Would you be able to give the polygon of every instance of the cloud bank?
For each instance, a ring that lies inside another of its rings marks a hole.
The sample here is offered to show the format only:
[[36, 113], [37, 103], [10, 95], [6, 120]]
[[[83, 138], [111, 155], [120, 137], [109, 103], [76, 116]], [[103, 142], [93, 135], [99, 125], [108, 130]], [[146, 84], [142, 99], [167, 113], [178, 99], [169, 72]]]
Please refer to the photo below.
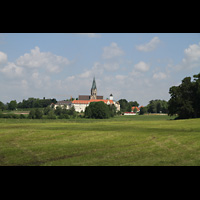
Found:
[[136, 46], [136, 49], [140, 51], [147, 52], [149, 52], [155, 50], [157, 48], [161, 41], [160, 40], [158, 37], [154, 37], [151, 41], [145, 44], [140, 45]]
[[[169, 98], [168, 90], [172, 83], [170, 82], [174, 76], [182, 70], [191, 70], [200, 67], [200, 43], [188, 45], [183, 51], [183, 56], [180, 60], [179, 64], [173, 64], [173, 62], [166, 62], [161, 67], [161, 62], [149, 59], [147, 53], [156, 49], [162, 41], [157, 37], [153, 37], [148, 43], [137, 46], [138, 58], [133, 53], [131, 58], [127, 58], [127, 52], [116, 42], [111, 41], [99, 47], [100, 51], [97, 59], [95, 59], [86, 67], [82, 65], [82, 60], [71, 61], [67, 58], [50, 52], [45, 52], [41, 50], [39, 46], [35, 46], [12, 62], [8, 58], [10, 57], [4, 52], [0, 51], [0, 67], [1, 101], [5, 102], [14, 99], [21, 101], [25, 98], [32, 97], [36, 97], [41, 98], [45, 96], [47, 98], [55, 98], [59, 100], [70, 98], [70, 96], [77, 98], [79, 94], [89, 94], [94, 75], [97, 81], [98, 93], [102, 95], [106, 98], [112, 93], [116, 101], [123, 97], [129, 100], [136, 100], [142, 105], [146, 105], [151, 100], [156, 98], [165, 99]], [[91, 33], [90, 35], [84, 34], [85, 37], [97, 37]], [[69, 74], [68, 69], [71, 68], [75, 68]], [[81, 67], [77, 67], [80, 63]]]

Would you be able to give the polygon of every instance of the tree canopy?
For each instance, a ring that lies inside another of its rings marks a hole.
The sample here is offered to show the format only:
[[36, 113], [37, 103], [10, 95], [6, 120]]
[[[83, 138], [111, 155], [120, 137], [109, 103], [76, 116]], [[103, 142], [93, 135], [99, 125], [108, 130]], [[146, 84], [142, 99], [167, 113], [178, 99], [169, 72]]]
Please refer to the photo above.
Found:
[[103, 102], [99, 101], [101, 102], [94, 102], [90, 103], [88, 107], [86, 107], [85, 113], [85, 117], [88, 118], [103, 119], [109, 118], [111, 115], [111, 109], [109, 109], [108, 105], [107, 105]]
[[52, 104], [50, 103], [54, 103], [55, 104], [57, 102], [56, 99], [48, 99], [42, 98], [44, 99], [32, 98], [28, 98], [28, 100], [23, 100], [23, 101], [18, 103], [18, 108], [44, 108], [50, 105]]
[[132, 111], [132, 107], [134, 106], [138, 107], [139, 105], [140, 104], [136, 101], [131, 101], [129, 102], [125, 99], [120, 99], [119, 102], [120, 106], [120, 110], [123, 112], [131, 112]]
[[12, 102], [11, 100], [9, 104], [8, 102], [8, 110], [15, 110], [17, 108], [17, 104], [16, 100], [12, 100]]
[[170, 88], [169, 93], [171, 97], [168, 103], [169, 105], [168, 110], [169, 108], [169, 115], [173, 115], [178, 114], [178, 118], [184, 119], [191, 118], [199, 118], [200, 116], [200, 73], [197, 75], [193, 75], [194, 80], [192, 81], [191, 77], [185, 77], [182, 81], [182, 83], [178, 86], [174, 86]]
[[168, 111], [168, 102], [164, 100], [161, 100], [157, 99], [155, 100], [151, 100], [147, 106], [147, 111], [150, 113], [167, 113]]

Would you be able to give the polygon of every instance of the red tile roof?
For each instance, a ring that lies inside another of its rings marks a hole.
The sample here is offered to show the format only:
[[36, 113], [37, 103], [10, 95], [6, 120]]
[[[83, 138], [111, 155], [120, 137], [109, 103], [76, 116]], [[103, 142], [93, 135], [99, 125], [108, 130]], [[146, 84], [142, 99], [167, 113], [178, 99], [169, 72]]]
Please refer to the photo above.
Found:
[[136, 107], [137, 111], [139, 111], [141, 110], [137, 107], [133, 106], [132, 109], [133, 112]]
[[90, 100], [76, 100], [72, 101], [72, 104], [88, 104], [92, 102], [98, 102], [102, 101], [107, 104], [108, 102], [108, 101], [111, 103], [109, 104], [114, 104], [113, 101], [113, 100], [108, 100], [98, 99], [94, 99]]

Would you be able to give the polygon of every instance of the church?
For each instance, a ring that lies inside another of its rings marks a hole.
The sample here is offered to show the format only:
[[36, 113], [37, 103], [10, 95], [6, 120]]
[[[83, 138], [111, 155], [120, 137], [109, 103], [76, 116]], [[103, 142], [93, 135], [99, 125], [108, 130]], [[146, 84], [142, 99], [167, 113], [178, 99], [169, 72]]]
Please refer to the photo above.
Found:
[[79, 95], [79, 98], [77, 99], [82, 100], [86, 100], [99, 99], [103, 99], [103, 96], [97, 96], [97, 90], [95, 78], [93, 78], [93, 81], [91, 91], [91, 95]]
[[56, 103], [54, 108], [56, 108], [58, 106], [64, 107], [64, 106], [68, 109], [72, 107], [74, 107], [75, 111], [78, 112], [85, 112], [86, 107], [92, 102], [96, 102], [103, 101], [105, 104], [110, 105], [115, 105], [117, 111], [120, 111], [120, 106], [119, 102], [114, 101], [113, 99], [113, 95], [111, 94], [109, 98], [109, 99], [104, 100], [103, 97], [104, 96], [98, 96], [97, 93], [97, 88], [95, 78], [93, 78], [93, 80], [91, 90], [91, 94], [89, 95], [79, 95], [78, 100], [68, 101], [61, 101]]

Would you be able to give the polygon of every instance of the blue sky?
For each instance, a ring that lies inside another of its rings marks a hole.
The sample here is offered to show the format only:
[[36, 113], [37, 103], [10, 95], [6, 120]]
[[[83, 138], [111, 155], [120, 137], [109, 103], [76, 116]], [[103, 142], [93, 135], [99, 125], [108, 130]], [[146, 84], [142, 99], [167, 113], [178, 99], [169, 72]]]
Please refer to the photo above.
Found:
[[169, 88], [174, 85], [178, 85], [184, 77], [200, 73], [200, 33], [81, 33], [0, 33], [0, 101], [5, 103], [15, 99], [19, 102], [30, 97], [43, 98], [55, 98], [59, 100], [70, 98], [70, 96], [76, 97], [80, 94], [90, 94], [93, 77], [96, 76], [97, 88], [97, 93], [107, 98], [112, 92], [115, 101], [124, 98], [130, 101], [137, 101], [142, 105], [147, 105], [150, 100], [159, 99], [169, 100]]

